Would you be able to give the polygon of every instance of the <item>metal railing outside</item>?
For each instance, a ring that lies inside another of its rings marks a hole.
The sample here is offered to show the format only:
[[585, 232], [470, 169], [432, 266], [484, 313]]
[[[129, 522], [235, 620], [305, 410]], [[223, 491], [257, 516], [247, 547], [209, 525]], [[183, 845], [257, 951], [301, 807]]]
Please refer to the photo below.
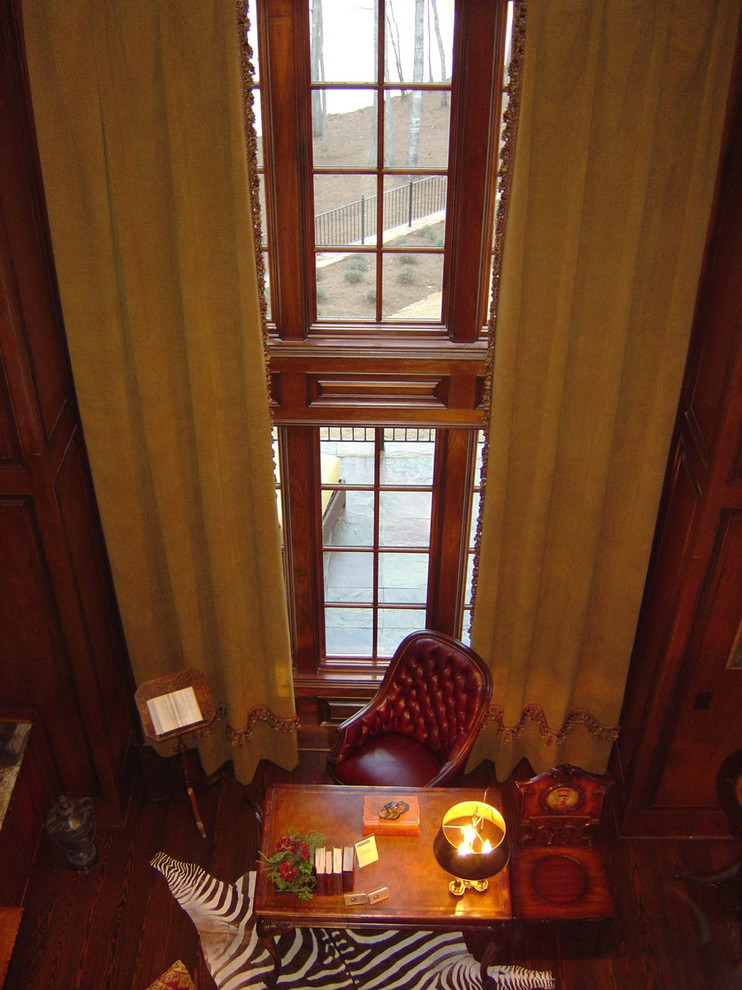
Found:
[[[406, 225], [411, 228], [414, 221], [444, 210], [446, 202], [447, 175], [434, 175], [415, 180], [410, 179], [406, 184], [384, 191], [382, 218], [384, 231]], [[372, 195], [315, 216], [315, 246], [362, 244], [377, 234], [377, 195]]]

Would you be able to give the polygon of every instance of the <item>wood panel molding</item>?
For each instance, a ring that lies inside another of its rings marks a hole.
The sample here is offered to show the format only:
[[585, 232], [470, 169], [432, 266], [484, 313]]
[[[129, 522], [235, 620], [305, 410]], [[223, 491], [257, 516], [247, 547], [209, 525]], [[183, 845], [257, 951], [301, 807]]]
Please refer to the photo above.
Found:
[[273, 412], [276, 422], [361, 422], [381, 424], [423, 422], [431, 426], [457, 425], [478, 426], [483, 422], [486, 367], [486, 341], [473, 344], [454, 344], [445, 338], [400, 340], [379, 337], [377, 345], [370, 349], [352, 338], [323, 337], [297, 342], [271, 340], [269, 351]]
[[307, 401], [308, 406], [365, 405], [376, 407], [390, 406], [396, 408], [401, 405], [430, 406], [440, 408], [448, 408], [450, 378], [446, 375], [400, 375], [376, 374], [315, 375], [311, 374], [306, 375]]

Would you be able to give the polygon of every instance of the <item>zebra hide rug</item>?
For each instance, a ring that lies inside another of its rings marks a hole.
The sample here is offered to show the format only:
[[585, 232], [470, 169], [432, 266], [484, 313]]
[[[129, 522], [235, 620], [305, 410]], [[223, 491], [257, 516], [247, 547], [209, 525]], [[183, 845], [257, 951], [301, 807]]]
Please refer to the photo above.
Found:
[[[469, 953], [460, 933], [387, 930], [341, 930], [297, 928], [281, 936], [278, 945], [283, 967], [276, 990], [470, 990], [480, 990], [479, 965]], [[159, 851], [150, 864], [163, 875], [172, 894], [198, 930], [205, 961], [219, 990], [264, 990], [266, 976], [272, 972], [273, 961], [257, 939], [252, 909], [256, 875], [253, 870], [233, 884], [218, 880], [193, 863], [183, 863]], [[557, 987], [552, 973], [515, 967], [491, 966], [487, 990], [536, 990]]]

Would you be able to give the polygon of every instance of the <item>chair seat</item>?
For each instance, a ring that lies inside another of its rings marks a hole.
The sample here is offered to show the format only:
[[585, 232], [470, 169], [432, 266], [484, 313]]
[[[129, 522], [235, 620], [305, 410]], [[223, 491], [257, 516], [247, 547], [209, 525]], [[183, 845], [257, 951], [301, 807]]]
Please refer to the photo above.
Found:
[[337, 780], [345, 785], [424, 787], [438, 772], [442, 763], [436, 754], [412, 738], [396, 734], [386, 734], [370, 740], [351, 755], [335, 766], [334, 771]]

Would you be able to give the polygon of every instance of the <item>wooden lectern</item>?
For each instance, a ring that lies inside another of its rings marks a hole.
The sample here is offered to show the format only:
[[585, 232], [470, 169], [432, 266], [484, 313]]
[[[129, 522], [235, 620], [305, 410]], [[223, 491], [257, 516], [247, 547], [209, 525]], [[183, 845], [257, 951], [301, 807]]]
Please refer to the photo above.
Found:
[[199, 832], [205, 839], [206, 833], [197, 804], [191, 780], [183, 737], [193, 731], [210, 727], [216, 718], [216, 709], [203, 672], [193, 667], [141, 683], [134, 695], [145, 735], [157, 743], [172, 739], [176, 740], [176, 752], [180, 755], [186, 788]]

